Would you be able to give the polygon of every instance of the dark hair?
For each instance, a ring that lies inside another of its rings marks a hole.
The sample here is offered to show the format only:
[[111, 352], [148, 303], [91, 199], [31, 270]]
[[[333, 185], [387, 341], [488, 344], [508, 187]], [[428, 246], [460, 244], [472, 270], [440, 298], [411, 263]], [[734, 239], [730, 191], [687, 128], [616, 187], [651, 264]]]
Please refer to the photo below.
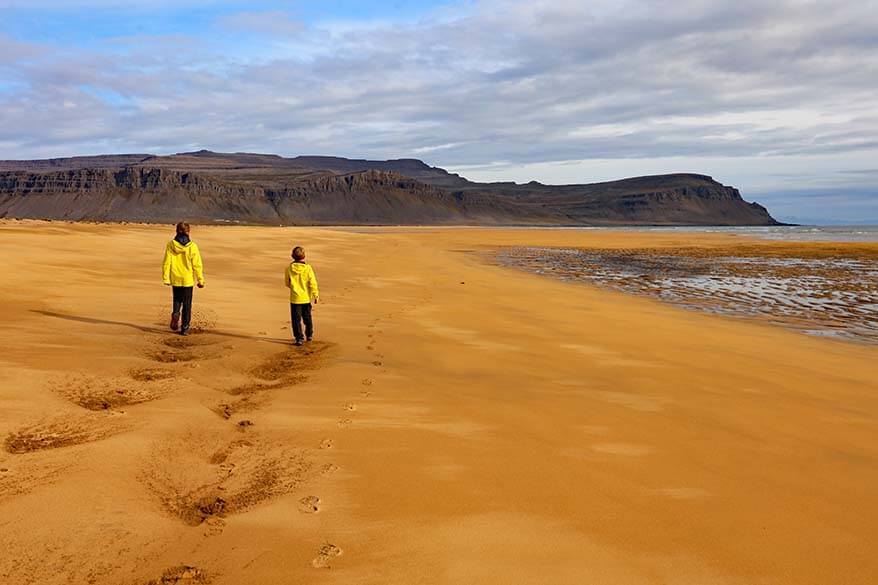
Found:
[[305, 259], [305, 253], [304, 248], [300, 246], [295, 246], [292, 251], [292, 256], [294, 260], [300, 261]]
[[176, 232], [178, 235], [183, 234], [188, 234], [190, 231], [190, 225], [185, 222], [180, 222], [176, 224]]

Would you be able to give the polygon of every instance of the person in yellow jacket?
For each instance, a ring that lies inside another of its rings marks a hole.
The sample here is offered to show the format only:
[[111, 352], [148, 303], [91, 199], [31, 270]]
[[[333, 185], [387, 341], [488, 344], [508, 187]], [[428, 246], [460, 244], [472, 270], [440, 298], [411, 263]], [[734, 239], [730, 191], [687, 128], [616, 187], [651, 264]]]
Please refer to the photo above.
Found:
[[[290, 308], [292, 327], [295, 345], [301, 346], [305, 340], [309, 341], [313, 339], [314, 330], [312, 316], [312, 303], [317, 304], [319, 291], [315, 274], [313, 268], [305, 262], [305, 251], [301, 246], [295, 246], [292, 251], [292, 261], [285, 271], [285, 286], [290, 289]], [[302, 328], [302, 323], [304, 323], [304, 334]]]
[[[179, 330], [181, 335], [187, 335], [190, 327], [193, 293], [193, 287], [197, 284], [198, 288], [203, 288], [205, 284], [202, 258], [197, 244], [189, 239], [190, 227], [188, 223], [181, 222], [176, 225], [176, 235], [166, 246], [162, 267], [162, 276], [164, 284], [173, 288], [173, 301], [170, 328], [174, 331]], [[182, 309], [182, 324], [180, 322]]]

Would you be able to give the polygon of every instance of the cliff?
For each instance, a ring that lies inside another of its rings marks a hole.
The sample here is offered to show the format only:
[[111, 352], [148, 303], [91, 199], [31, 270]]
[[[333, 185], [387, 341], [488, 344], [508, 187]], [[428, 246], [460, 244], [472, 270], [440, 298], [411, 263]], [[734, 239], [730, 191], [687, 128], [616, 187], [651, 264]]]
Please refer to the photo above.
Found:
[[33, 161], [0, 161], [0, 217], [84, 220], [171, 222], [184, 218], [201, 222], [217, 221], [274, 224], [428, 224], [649, 225], [769, 225], [777, 223], [761, 205], [745, 202], [738, 191], [703, 175], [683, 174], [643, 177], [603, 183], [551, 186], [538, 183], [476, 183], [414, 159], [372, 161], [325, 157], [283, 158], [275, 155], [223, 154], [202, 151], [163, 157], [147, 155], [114, 155]]
[[40, 173], [13, 171], [0, 172], [0, 217], [82, 220], [172, 222], [181, 217], [203, 222], [218, 221], [275, 224], [389, 224], [508, 223], [516, 221], [519, 209], [502, 201], [486, 200], [478, 194], [456, 195], [391, 172], [369, 171], [345, 175], [309, 175], [280, 186], [268, 186], [213, 178], [186, 172], [144, 167], [117, 170], [87, 169]]

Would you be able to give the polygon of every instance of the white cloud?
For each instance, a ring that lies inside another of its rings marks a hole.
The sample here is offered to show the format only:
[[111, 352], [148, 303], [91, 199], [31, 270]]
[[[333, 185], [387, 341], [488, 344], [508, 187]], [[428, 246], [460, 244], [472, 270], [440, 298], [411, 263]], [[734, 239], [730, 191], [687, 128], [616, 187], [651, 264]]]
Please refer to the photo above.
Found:
[[148, 9], [167, 6], [182, 7], [200, 7], [219, 6], [231, 4], [236, 0], [139, 0], [135, 3], [131, 2], [131, 6], [125, 6], [117, 0], [0, 0], [0, 9], [33, 9], [56, 10], [77, 10], [93, 8], [134, 9]]
[[291, 17], [288, 13], [280, 11], [265, 11], [255, 12], [244, 12], [222, 17], [217, 22], [222, 26], [234, 30], [245, 31], [260, 34], [274, 35], [284, 37], [295, 36], [302, 32], [305, 27], [304, 23]]
[[461, 145], [461, 143], [447, 143], [443, 144], [419, 147], [415, 148], [412, 152], [419, 155], [425, 154], [433, 152], [455, 148]]
[[[427, 155], [431, 163], [469, 170], [474, 177], [571, 182], [676, 169], [717, 174], [726, 182], [757, 190], [814, 184], [816, 172], [840, 181], [851, 162], [873, 157], [878, 149], [878, 39], [871, 25], [875, 2], [839, 1], [828, 11], [823, 3], [789, 0], [775, 2], [700, 0], [660, 3], [644, 1], [485, 0], [452, 7], [411, 22], [328, 23], [307, 28], [283, 13], [247, 12], [221, 21], [222, 28], [197, 36], [115, 38], [98, 50], [26, 45], [0, 36], [0, 51], [13, 56], [0, 62], [0, 157], [12, 158], [118, 150], [177, 151], [190, 144], [219, 149], [334, 154], [381, 158]], [[252, 35], [243, 47], [220, 34], [230, 26], [267, 36]], [[489, 171], [474, 168], [506, 160]]]

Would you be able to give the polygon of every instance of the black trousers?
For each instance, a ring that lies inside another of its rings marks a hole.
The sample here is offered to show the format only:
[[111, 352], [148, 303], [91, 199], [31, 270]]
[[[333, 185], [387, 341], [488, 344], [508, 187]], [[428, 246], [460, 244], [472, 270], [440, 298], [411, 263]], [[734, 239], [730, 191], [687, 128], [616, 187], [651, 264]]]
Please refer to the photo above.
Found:
[[[292, 328], [295, 340], [302, 340], [313, 337], [312, 305], [310, 303], [302, 304], [294, 304], [290, 303], [290, 308]], [[304, 322], [304, 336], [302, 329], [302, 322]]]
[[190, 326], [193, 297], [193, 287], [175, 287], [173, 289], [173, 314], [178, 315], [182, 312], [181, 330], [188, 330]]

